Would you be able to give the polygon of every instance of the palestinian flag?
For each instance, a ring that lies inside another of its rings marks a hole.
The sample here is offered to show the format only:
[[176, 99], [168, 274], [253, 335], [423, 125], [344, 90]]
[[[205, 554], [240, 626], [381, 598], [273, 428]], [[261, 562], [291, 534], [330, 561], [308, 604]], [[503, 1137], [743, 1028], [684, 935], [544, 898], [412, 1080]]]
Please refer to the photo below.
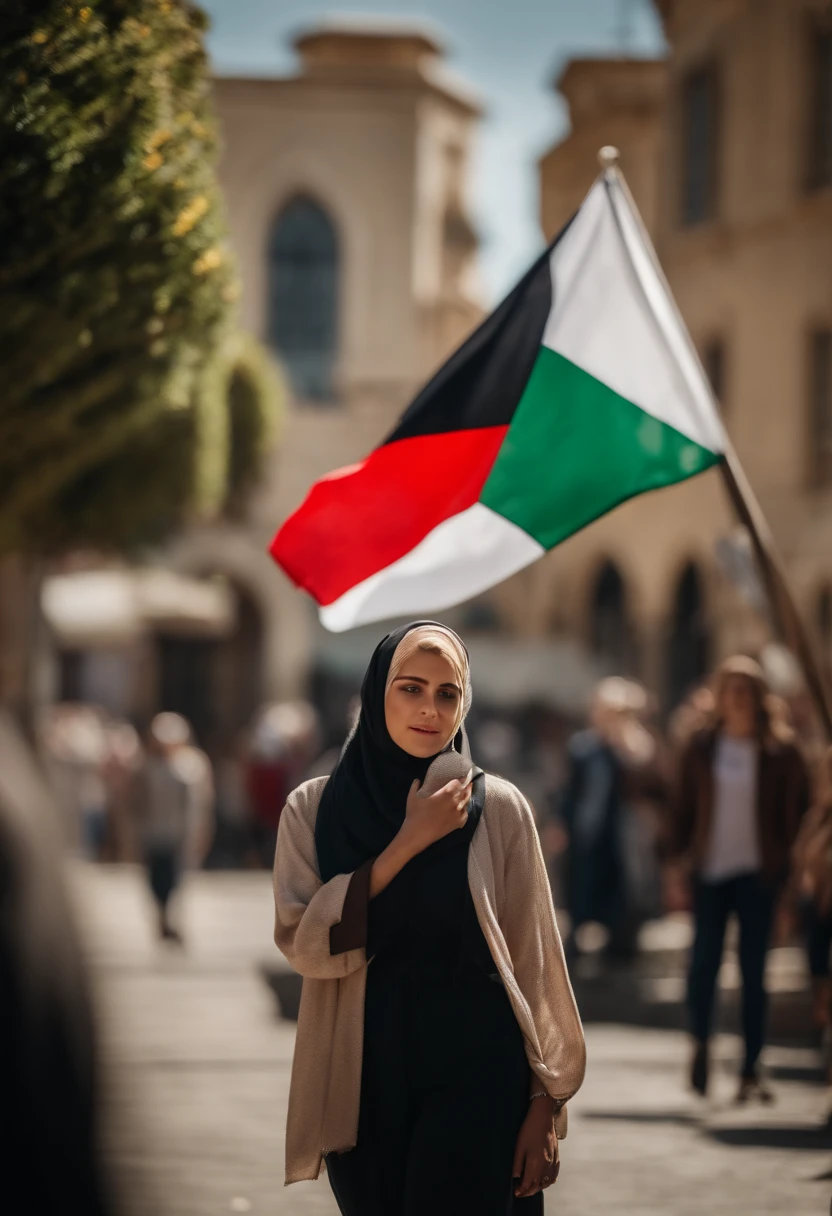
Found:
[[501, 305], [450, 358], [412, 403], [391, 435], [361, 463], [337, 470], [316, 483], [274, 539], [270, 552], [289, 577], [319, 602], [323, 625], [335, 631], [397, 615], [424, 616], [470, 598], [522, 569], [587, 524], [633, 496], [694, 477], [720, 460], [724, 447], [723, 430], [705, 377], [617, 170], [608, 170], [598, 179], [577, 214]]

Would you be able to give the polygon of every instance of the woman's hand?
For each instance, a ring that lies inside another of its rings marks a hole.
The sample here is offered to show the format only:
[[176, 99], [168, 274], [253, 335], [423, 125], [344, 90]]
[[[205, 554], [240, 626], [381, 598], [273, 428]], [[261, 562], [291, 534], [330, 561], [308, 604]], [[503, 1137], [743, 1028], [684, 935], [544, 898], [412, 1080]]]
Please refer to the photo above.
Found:
[[515, 1197], [528, 1197], [556, 1182], [560, 1167], [557, 1137], [555, 1131], [555, 1105], [553, 1100], [547, 1096], [533, 1099], [519, 1133], [516, 1145], [513, 1169], [513, 1176], [517, 1181], [515, 1187]]
[[465, 825], [468, 815], [467, 807], [471, 796], [472, 784], [455, 779], [428, 797], [421, 797], [419, 793], [420, 783], [414, 780], [407, 799], [405, 821], [400, 830], [400, 836], [414, 855], [423, 851], [433, 843]]
[[370, 899], [380, 894], [393, 880], [409, 861], [435, 841], [462, 827], [467, 820], [467, 806], [471, 796], [472, 782], [466, 784], [454, 779], [430, 797], [424, 798], [418, 796], [419, 781], [413, 783], [407, 801], [405, 822], [393, 840], [373, 863], [370, 880]]

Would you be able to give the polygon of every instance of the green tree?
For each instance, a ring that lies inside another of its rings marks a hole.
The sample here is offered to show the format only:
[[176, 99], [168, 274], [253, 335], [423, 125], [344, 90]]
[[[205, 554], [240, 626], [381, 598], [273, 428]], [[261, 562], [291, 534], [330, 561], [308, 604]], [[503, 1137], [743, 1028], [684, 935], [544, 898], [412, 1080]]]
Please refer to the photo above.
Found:
[[48, 531], [54, 548], [63, 549], [83, 544], [100, 549], [136, 550], [161, 541], [189, 514], [208, 518], [222, 513], [237, 519], [244, 513], [250, 491], [258, 482], [266, 455], [275, 442], [286, 397], [285, 380], [269, 353], [251, 336], [236, 331], [227, 338], [196, 379], [189, 408], [164, 412], [152, 426], [142, 429], [127, 447], [75, 477], [45, 510], [40, 532]]
[[224, 489], [223, 510], [228, 516], [237, 517], [244, 513], [250, 493], [257, 483], [263, 471], [264, 457], [275, 444], [288, 393], [287, 385], [281, 370], [265, 348], [250, 335], [238, 334], [230, 349], [230, 373], [227, 384], [227, 395], [229, 426], [226, 480]]
[[203, 39], [205, 16], [182, 0], [7, 0], [0, 8], [0, 677], [0, 701], [27, 715], [33, 613], [44, 558], [81, 545], [127, 550], [162, 540], [192, 512], [239, 508], [273, 429], [282, 394], [280, 378], [256, 343], [234, 334], [231, 319], [236, 290], [216, 175], [217, 141]]
[[[226, 246], [223, 213], [215, 175], [216, 140], [203, 38], [205, 19], [195, 7], [175, 0], [7, 0], [0, 13], [0, 374], [0, 551], [49, 552], [99, 535], [110, 544], [132, 543], [172, 527], [190, 499], [197, 466], [192, 445], [200, 434], [200, 384], [226, 337], [236, 285]], [[93, 527], [107, 509], [107, 529]], [[162, 476], [158, 453], [170, 454]]]

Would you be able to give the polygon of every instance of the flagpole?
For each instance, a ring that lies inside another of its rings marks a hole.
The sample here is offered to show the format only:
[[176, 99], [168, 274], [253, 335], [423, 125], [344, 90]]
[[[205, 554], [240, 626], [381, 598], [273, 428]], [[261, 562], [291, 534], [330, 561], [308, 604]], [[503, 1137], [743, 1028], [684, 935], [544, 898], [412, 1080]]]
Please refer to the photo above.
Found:
[[[724, 457], [719, 466], [725, 488], [740, 521], [748, 531], [769, 602], [775, 627], [799, 661], [809, 690], [829, 741], [832, 742], [832, 699], [827, 681], [791, 591], [785, 567], [768, 523], [731, 442], [726, 433]], [[604, 178], [610, 183], [615, 183], [624, 195], [638, 228], [644, 246], [662, 282], [692, 356], [695, 360], [714, 404], [718, 408], [708, 377], [674, 297], [640, 213], [618, 164], [620, 152], [614, 147], [603, 147], [598, 155]]]
[[767, 522], [733, 448], [729, 443], [720, 467], [725, 487], [740, 520], [748, 531], [763, 580], [774, 620], [783, 640], [797, 657], [826, 733], [828, 741], [832, 742], [832, 714], [828, 684], [790, 589], [786, 570]]

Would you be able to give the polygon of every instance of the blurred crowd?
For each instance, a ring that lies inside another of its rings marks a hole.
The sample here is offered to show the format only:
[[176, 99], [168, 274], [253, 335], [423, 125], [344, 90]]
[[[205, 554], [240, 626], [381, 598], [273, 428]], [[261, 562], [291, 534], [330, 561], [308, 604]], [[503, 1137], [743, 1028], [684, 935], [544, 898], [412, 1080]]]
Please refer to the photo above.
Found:
[[759, 1064], [766, 1033], [766, 959], [772, 945], [793, 942], [804, 946], [812, 989], [814, 1022], [824, 1044], [827, 1082], [832, 1086], [832, 991], [829, 948], [832, 944], [832, 750], [824, 746], [802, 692], [791, 698], [773, 694], [761, 665], [746, 655], [726, 660], [707, 683], [693, 689], [669, 719], [666, 733], [659, 732], [647, 691], [632, 680], [607, 678], [597, 687], [587, 726], [568, 739], [566, 776], [545, 807], [542, 837], [559, 905], [568, 911], [566, 949], [573, 961], [587, 950], [613, 961], [630, 959], [636, 954], [639, 931], [645, 921], [678, 911], [690, 912], [693, 934], [687, 981], [687, 1002], [692, 1041], [690, 1088], [704, 1096], [709, 1085], [710, 1047], [725, 940], [731, 921], [736, 921], [742, 990], [741, 1017], [745, 1054], [738, 1082], [737, 1101], [774, 1101]]
[[157, 905], [159, 936], [179, 944], [182, 936], [171, 919], [171, 902], [184, 871], [195, 868], [272, 868], [280, 811], [290, 790], [309, 775], [313, 760], [329, 762], [321, 753], [318, 715], [305, 701], [263, 705], [246, 732], [213, 755], [198, 745], [191, 724], [179, 713], [163, 712], [155, 716], [143, 733], [94, 704], [59, 703], [45, 710], [38, 727], [40, 751], [58, 809], [64, 842], [70, 851], [90, 861], [136, 862], [145, 865], [151, 892]]
[[[726, 662], [660, 725], [658, 706], [642, 684], [624, 677], [608, 677], [597, 686], [585, 722], [573, 722], [539, 704], [510, 713], [479, 705], [469, 720], [473, 755], [486, 770], [502, 773], [524, 790], [533, 805], [572, 966], [627, 968], [637, 956], [641, 926], [668, 913], [689, 912], [693, 930], [686, 995], [691, 1033], [690, 1086], [704, 1096], [708, 1088], [710, 1042], [727, 926], [737, 920], [744, 1058], [736, 1100], [774, 1100], [758, 1063], [765, 1036], [765, 962], [770, 945], [787, 940], [805, 947], [814, 1020], [829, 1053], [832, 1048], [832, 759], [802, 694], [774, 696], [759, 663], [739, 656]], [[65, 1211], [106, 1212], [95, 1147], [96, 1060], [82, 968], [61, 895], [59, 849], [51, 848], [46, 773], [65, 846], [92, 862], [131, 862], [143, 866], [159, 939], [177, 948], [182, 944], [175, 895], [188, 868], [271, 868], [280, 814], [288, 792], [303, 780], [330, 772], [360, 707], [354, 697], [342, 722], [333, 726], [306, 701], [263, 705], [241, 736], [213, 749], [201, 747], [190, 724], [179, 713], [161, 712], [142, 730], [89, 704], [67, 703], [51, 707], [38, 723], [41, 774], [13, 723], [0, 717], [0, 920], [0, 1008], [10, 1032], [0, 1038], [6, 1084], [0, 1119], [18, 1169], [8, 1187], [26, 1183], [34, 1199], [27, 1210], [56, 1211], [55, 1186], [66, 1196]], [[38, 1172], [32, 1162], [48, 1140], [61, 1155], [57, 1172]]]
[[[688, 998], [697, 1045], [690, 1080], [701, 1093], [707, 1088], [707, 1048], [726, 926], [733, 916], [739, 921], [747, 1056], [744, 1075], [748, 1094], [767, 1098], [757, 1067], [765, 1013], [763, 968], [772, 941], [803, 941], [813, 985], [815, 1019], [830, 1037], [829, 949], [832, 938], [832, 753], [826, 753], [803, 694], [774, 696], [758, 663], [738, 657], [689, 694], [660, 727], [657, 702], [638, 681], [616, 676], [599, 682], [584, 724], [573, 722], [543, 706], [510, 712], [480, 706], [469, 720], [472, 751], [486, 770], [498, 772], [524, 789], [534, 809], [556, 903], [563, 911], [567, 953], [573, 961], [585, 954], [616, 964], [634, 958], [642, 925], [669, 913], [690, 912], [695, 925]], [[90, 704], [53, 705], [40, 722], [40, 746], [72, 850], [93, 861], [132, 861], [144, 865], [157, 913], [160, 939], [182, 942], [171, 908], [183, 872], [190, 868], [272, 868], [280, 814], [289, 791], [303, 780], [330, 772], [360, 707], [354, 697], [338, 730], [305, 701], [265, 704], [240, 736], [207, 754], [181, 714], [160, 713], [143, 733]]]

